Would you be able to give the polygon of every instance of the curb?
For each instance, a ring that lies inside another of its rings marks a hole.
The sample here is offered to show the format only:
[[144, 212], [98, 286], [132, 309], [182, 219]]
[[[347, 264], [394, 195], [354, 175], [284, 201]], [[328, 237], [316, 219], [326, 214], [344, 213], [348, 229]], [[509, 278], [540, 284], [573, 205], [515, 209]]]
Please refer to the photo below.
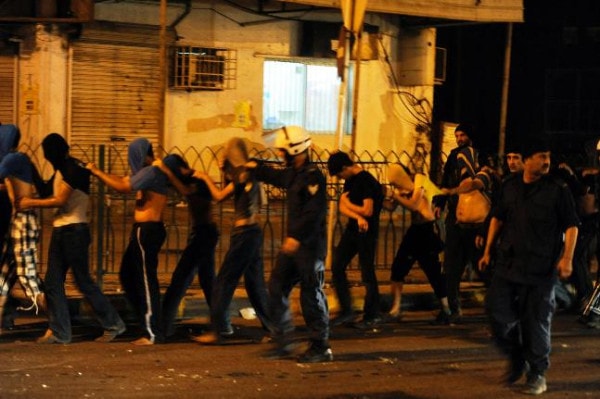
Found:
[[[436, 310], [439, 306], [438, 301], [428, 284], [407, 284], [402, 299], [402, 311], [419, 311]], [[190, 289], [180, 304], [177, 315], [177, 319], [209, 318], [209, 310], [203, 295], [200, 290]], [[470, 308], [483, 307], [486, 288], [480, 283], [463, 282], [461, 286], [461, 301], [463, 308]], [[72, 317], [84, 320], [96, 318], [90, 306], [81, 295], [68, 296], [70, 310]], [[136, 321], [138, 317], [122, 293], [105, 293], [111, 302], [117, 309], [122, 318], [127, 321]], [[240, 316], [240, 309], [252, 308], [243, 288], [237, 288], [230, 307], [232, 317]], [[353, 285], [351, 289], [353, 310], [361, 311], [364, 303], [365, 290], [363, 285]], [[380, 284], [380, 292], [382, 312], [386, 312], [391, 306], [390, 285]], [[330, 314], [338, 313], [339, 305], [333, 287], [325, 286], [325, 292], [327, 297]], [[290, 308], [294, 316], [301, 315], [299, 292], [299, 288], [294, 288], [290, 297]]]

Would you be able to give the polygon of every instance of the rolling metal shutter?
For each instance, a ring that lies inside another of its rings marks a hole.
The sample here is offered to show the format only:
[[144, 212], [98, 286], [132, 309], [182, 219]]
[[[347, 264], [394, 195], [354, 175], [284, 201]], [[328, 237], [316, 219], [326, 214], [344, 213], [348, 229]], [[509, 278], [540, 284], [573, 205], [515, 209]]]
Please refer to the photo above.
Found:
[[16, 67], [17, 57], [13, 54], [0, 53], [0, 122], [4, 124], [16, 124], [16, 95]]
[[[104, 144], [115, 146], [118, 153], [132, 140], [139, 137], [144, 137], [150, 140], [154, 146], [159, 146], [161, 98], [159, 79], [159, 29], [155, 27], [133, 25], [103, 24], [95, 24], [85, 27], [79, 40], [73, 44], [70, 86], [70, 142], [82, 148], [88, 148], [92, 145]], [[113, 173], [123, 172], [120, 167], [112, 168]], [[122, 166], [126, 168], [126, 158]]]

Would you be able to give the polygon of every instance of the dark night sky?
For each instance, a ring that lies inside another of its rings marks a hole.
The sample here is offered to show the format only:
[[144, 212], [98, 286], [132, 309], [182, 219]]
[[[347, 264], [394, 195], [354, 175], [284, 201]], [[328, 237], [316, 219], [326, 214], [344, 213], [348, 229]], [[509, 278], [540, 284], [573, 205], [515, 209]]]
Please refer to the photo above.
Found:
[[[600, 130], [590, 129], [590, 124], [583, 125], [565, 120], [566, 129], [550, 134], [547, 119], [551, 115], [559, 120], [563, 116], [562, 112], [549, 111], [546, 106], [547, 98], [557, 93], [551, 93], [546, 82], [548, 70], [560, 68], [567, 69], [600, 69], [600, 64], [595, 59], [600, 49], [600, 38], [590, 38], [588, 27], [600, 27], [600, 1], [588, 0], [557, 1], [553, 0], [541, 1], [525, 0], [525, 23], [513, 24], [513, 39], [507, 125], [507, 144], [523, 136], [544, 135], [554, 142], [580, 143], [600, 135]], [[447, 76], [446, 83], [435, 88], [434, 121], [468, 122], [476, 126], [479, 133], [477, 141], [480, 148], [497, 149], [502, 81], [507, 24], [479, 24], [450, 27], [439, 27], [437, 33], [437, 46], [448, 48]], [[574, 28], [576, 41], [565, 41], [564, 27]], [[586, 80], [585, 87], [600, 85], [598, 79]], [[572, 90], [576, 83], [567, 81], [563, 83], [566, 90]]]

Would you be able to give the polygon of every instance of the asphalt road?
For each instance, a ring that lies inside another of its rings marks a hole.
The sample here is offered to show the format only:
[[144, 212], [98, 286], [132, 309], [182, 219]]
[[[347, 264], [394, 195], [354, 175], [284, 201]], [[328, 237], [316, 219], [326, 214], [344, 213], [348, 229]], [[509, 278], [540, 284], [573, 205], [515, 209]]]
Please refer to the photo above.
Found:
[[[198, 333], [208, 324], [204, 318], [186, 320], [180, 325], [175, 342], [145, 347], [134, 346], [130, 342], [136, 335], [135, 326], [129, 325], [129, 331], [112, 343], [102, 344], [93, 342], [93, 338], [102, 332], [97, 326], [80, 324], [74, 326], [74, 341], [68, 345], [39, 345], [33, 341], [45, 331], [44, 318], [19, 318], [17, 328], [0, 336], [0, 398], [338, 398], [503, 398], [526, 397], [518, 391], [522, 386], [507, 388], [499, 382], [505, 368], [504, 360], [492, 345], [485, 318], [479, 309], [472, 309], [463, 325], [441, 327], [429, 325], [433, 312], [408, 312], [403, 321], [385, 324], [378, 330], [365, 332], [349, 327], [334, 328], [331, 341], [334, 354], [334, 362], [319, 364], [297, 364], [293, 359], [269, 360], [260, 356], [269, 348], [269, 344], [258, 342], [263, 335], [255, 320], [233, 319], [238, 337], [221, 346], [204, 346], [190, 341], [188, 335]], [[576, 316], [569, 314], [557, 314], [554, 324], [552, 366], [547, 375], [548, 383], [546, 398], [600, 398], [600, 331], [586, 328], [576, 322]], [[298, 318], [299, 335], [302, 335], [302, 321]]]

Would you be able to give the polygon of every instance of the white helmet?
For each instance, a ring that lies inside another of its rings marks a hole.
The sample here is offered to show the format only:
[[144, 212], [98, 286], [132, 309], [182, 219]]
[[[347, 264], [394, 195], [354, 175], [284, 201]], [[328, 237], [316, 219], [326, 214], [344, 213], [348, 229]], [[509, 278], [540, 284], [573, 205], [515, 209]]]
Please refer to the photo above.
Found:
[[301, 153], [308, 149], [311, 145], [311, 138], [307, 131], [301, 127], [297, 126], [285, 126], [275, 131], [275, 138], [274, 147], [283, 149], [293, 156]]

